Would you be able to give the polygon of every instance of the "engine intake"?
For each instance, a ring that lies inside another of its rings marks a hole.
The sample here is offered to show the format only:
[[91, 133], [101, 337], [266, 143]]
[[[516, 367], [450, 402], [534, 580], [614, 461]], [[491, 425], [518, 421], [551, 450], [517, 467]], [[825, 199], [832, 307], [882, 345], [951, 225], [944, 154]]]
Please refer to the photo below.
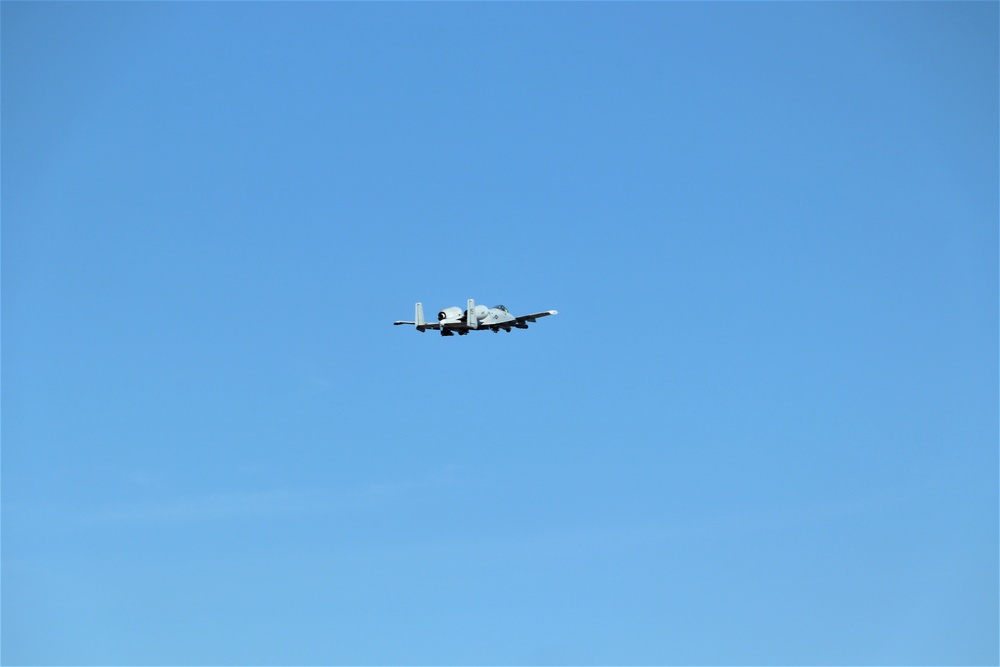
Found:
[[457, 307], [448, 307], [438, 313], [438, 320], [442, 321], [447, 319], [452, 320], [461, 318], [463, 314], [463, 310]]

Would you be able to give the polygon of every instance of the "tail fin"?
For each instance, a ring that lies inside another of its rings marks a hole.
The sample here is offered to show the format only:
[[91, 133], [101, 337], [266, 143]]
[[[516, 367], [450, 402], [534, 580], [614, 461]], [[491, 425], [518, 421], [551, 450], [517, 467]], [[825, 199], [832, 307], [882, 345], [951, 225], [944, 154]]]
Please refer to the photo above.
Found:
[[478, 319], [475, 314], [475, 305], [473, 299], [469, 299], [467, 305], [466, 317], [467, 321], [467, 326], [474, 329], [478, 327]]
[[422, 303], [417, 302], [415, 306], [415, 325], [417, 329], [421, 328], [425, 326], [424, 314], [423, 312]]

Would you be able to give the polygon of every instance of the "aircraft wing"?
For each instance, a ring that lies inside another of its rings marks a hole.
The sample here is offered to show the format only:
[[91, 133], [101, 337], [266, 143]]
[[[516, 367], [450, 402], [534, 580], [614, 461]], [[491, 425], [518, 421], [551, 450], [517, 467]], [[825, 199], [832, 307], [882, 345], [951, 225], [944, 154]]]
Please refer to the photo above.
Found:
[[[418, 329], [431, 329], [435, 330], [440, 329], [440, 324], [437, 322], [426, 322], [419, 326]], [[393, 324], [396, 325], [416, 325], [416, 322], [412, 321], [394, 321]]]
[[529, 322], [534, 323], [538, 318], [558, 314], [558, 311], [554, 310], [548, 310], [550, 311], [545, 311], [528, 315], [521, 316], [516, 318], [517, 324], [525, 324]]
[[440, 330], [443, 335], [452, 335], [452, 331], [463, 335], [469, 331], [475, 329], [497, 331], [504, 329], [509, 332], [511, 328], [528, 329], [528, 323], [535, 323], [538, 318], [558, 314], [557, 310], [552, 310], [529, 314], [499, 322], [481, 324], [477, 327], [470, 327], [466, 322], [455, 319], [432, 322], [423, 321], [422, 310], [418, 302], [416, 321], [395, 321], [393, 325], [415, 325], [419, 331], [432, 330]]

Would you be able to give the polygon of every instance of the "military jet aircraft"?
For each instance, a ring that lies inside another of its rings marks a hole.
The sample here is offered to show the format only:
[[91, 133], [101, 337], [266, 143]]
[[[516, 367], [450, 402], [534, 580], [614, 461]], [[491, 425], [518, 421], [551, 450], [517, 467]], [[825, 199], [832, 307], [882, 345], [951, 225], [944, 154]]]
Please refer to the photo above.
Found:
[[418, 331], [439, 330], [442, 336], [466, 335], [471, 331], [489, 330], [495, 333], [502, 329], [509, 333], [512, 328], [527, 329], [529, 322], [534, 323], [538, 318], [557, 314], [557, 310], [550, 310], [517, 317], [510, 314], [505, 306], [499, 305], [489, 308], [475, 305], [473, 299], [469, 299], [467, 308], [464, 312], [458, 307], [448, 307], [439, 312], [437, 322], [425, 322], [422, 304], [418, 302], [415, 307], [415, 321], [395, 321], [393, 325], [414, 325]]

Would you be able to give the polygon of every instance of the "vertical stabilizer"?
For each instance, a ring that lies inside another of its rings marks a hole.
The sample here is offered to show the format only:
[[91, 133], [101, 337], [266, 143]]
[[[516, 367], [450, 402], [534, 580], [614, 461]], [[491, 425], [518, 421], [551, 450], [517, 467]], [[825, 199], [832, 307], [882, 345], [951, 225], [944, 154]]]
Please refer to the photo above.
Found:
[[473, 299], [469, 299], [467, 305], [466, 317], [467, 319], [467, 324], [469, 327], [474, 329], [478, 327], [478, 319], [475, 314], [475, 305]]
[[422, 303], [417, 302], [415, 306], [415, 325], [417, 329], [421, 328], [425, 326], [424, 314], [423, 313]]

